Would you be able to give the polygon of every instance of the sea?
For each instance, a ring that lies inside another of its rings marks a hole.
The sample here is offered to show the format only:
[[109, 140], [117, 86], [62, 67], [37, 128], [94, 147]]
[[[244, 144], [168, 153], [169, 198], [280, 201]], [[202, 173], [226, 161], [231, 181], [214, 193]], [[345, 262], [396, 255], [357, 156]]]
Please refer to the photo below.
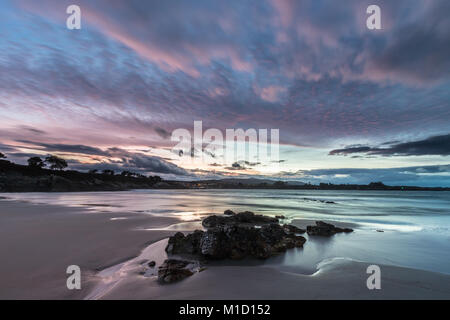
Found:
[[[247, 211], [274, 216], [279, 215], [286, 216], [284, 223], [294, 223], [299, 220], [311, 220], [311, 224], [318, 220], [339, 222], [348, 224], [355, 230], [351, 234], [339, 234], [329, 238], [316, 237], [312, 238], [305, 234], [307, 241], [303, 248], [290, 250], [285, 254], [264, 261], [248, 262], [269, 265], [275, 265], [288, 271], [314, 273], [318, 264], [327, 259], [343, 258], [383, 265], [391, 265], [450, 274], [450, 191], [390, 191], [306, 190], [250, 190], [185, 189], [181, 190], [137, 190], [118, 192], [30, 193], [16, 193], [0, 194], [3, 198], [34, 203], [81, 207], [96, 213], [112, 212], [118, 215], [112, 219], [127, 219], [127, 213], [135, 213], [175, 217], [179, 222], [164, 229], [172, 230], [189, 231], [201, 228], [201, 219], [212, 214], [221, 214], [226, 208], [238, 212]], [[144, 225], [143, 230], [153, 230], [152, 226]]]

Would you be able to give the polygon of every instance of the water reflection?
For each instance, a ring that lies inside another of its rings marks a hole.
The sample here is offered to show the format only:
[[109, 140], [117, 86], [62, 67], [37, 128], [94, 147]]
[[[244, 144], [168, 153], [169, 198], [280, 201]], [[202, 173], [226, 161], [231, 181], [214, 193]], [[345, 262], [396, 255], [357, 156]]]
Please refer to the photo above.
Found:
[[315, 269], [315, 265], [326, 258], [347, 257], [357, 260], [400, 265], [442, 272], [450, 274], [450, 192], [340, 191], [306, 190], [138, 190], [123, 192], [55, 193], [37, 193], [1, 194], [0, 197], [37, 203], [82, 207], [93, 212], [116, 212], [122, 220], [128, 213], [137, 212], [142, 214], [171, 216], [180, 220], [180, 224], [170, 225], [168, 230], [186, 231], [201, 228], [200, 220], [207, 215], [221, 213], [228, 208], [237, 211], [249, 210], [273, 216], [281, 214], [287, 217], [287, 221], [298, 219], [324, 220], [356, 223], [357, 229], [355, 233], [347, 235], [337, 235], [333, 237], [308, 239], [303, 250], [290, 250], [285, 254], [270, 259], [262, 263], [279, 265], [288, 270], [301, 270], [308, 272]]

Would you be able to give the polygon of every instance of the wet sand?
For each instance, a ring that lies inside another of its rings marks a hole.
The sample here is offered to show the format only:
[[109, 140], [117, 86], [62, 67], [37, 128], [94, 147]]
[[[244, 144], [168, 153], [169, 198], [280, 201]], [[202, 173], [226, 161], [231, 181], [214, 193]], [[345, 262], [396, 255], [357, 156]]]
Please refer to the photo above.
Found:
[[[366, 269], [369, 263], [343, 259], [333, 259], [321, 263], [314, 273], [301, 273], [298, 269], [286, 270], [274, 264], [209, 264], [205, 270], [177, 283], [160, 286], [155, 277], [157, 267], [152, 271], [144, 267], [146, 261], [155, 260], [158, 266], [165, 258], [164, 241], [177, 230], [192, 227], [190, 224], [181, 224], [181, 228], [172, 227], [181, 221], [172, 217], [157, 216], [141, 213], [92, 211], [87, 208], [37, 204], [17, 201], [0, 200], [0, 290], [0, 298], [5, 299], [225, 299], [450, 299], [450, 275], [392, 266], [380, 265], [382, 274], [381, 290], [368, 290], [366, 284], [367, 276]], [[82, 290], [68, 290], [66, 286], [66, 267], [73, 264], [80, 265], [82, 272]], [[293, 225], [304, 226], [312, 221], [294, 220]], [[357, 232], [351, 237], [359, 237]]]
[[[206, 269], [182, 281], [170, 284], [159, 284], [156, 276], [157, 268], [167, 257], [164, 249], [167, 244], [167, 238], [149, 246], [137, 257], [124, 263], [105, 269], [97, 275], [97, 285], [86, 299], [210, 299], [217, 300], [228, 299], [233, 300], [237, 299], [260, 300], [337, 299], [341, 300], [362, 299], [450, 299], [450, 275], [392, 266], [380, 265], [381, 273], [381, 290], [368, 290], [367, 285], [367, 267], [372, 264], [343, 258], [328, 259], [320, 263], [314, 274], [306, 274], [284, 271], [274, 266], [256, 265], [249, 265], [242, 261], [239, 266], [214, 264], [206, 265]], [[156, 268], [147, 267], [147, 261], [156, 261]]]
[[[145, 227], [163, 228], [178, 221], [172, 218], [158, 217], [136, 213], [113, 213], [89, 211], [85, 208], [66, 207], [0, 200], [0, 285], [0, 299], [82, 299], [90, 292], [95, 281], [92, 277], [97, 271], [135, 257], [148, 245], [171, 235], [174, 231], [150, 231], [137, 229]], [[82, 272], [82, 290], [68, 290], [66, 286], [66, 268], [70, 265], [78, 265]], [[128, 219], [110, 220], [124, 217]]]

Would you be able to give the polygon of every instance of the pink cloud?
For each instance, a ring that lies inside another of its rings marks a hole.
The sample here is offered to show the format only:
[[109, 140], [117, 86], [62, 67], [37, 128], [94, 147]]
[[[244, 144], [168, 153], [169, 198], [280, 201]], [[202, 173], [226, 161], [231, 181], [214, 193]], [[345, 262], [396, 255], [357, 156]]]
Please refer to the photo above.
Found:
[[275, 102], [279, 100], [280, 95], [284, 93], [286, 90], [285, 88], [278, 86], [269, 86], [261, 89], [260, 90], [259, 94], [262, 99], [267, 101], [270, 102]]

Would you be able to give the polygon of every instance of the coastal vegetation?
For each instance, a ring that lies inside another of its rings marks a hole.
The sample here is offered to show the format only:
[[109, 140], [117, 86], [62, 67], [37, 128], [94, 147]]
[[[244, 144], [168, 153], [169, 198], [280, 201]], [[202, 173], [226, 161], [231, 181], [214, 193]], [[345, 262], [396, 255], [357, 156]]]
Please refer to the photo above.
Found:
[[44, 159], [34, 156], [27, 160], [28, 165], [17, 164], [7, 160], [4, 154], [0, 152], [0, 192], [67, 192], [90, 191], [117, 191], [137, 189], [256, 189], [317, 190], [385, 190], [408, 191], [449, 191], [450, 188], [438, 187], [398, 186], [389, 186], [379, 182], [372, 182], [366, 185], [352, 184], [338, 184], [324, 183], [316, 184], [270, 180], [266, 179], [237, 179], [201, 180], [186, 181], [164, 180], [159, 176], [146, 175], [126, 170], [117, 173], [110, 169], [99, 170], [94, 168], [86, 172], [67, 170], [68, 164], [64, 159], [54, 155], [49, 155]]

